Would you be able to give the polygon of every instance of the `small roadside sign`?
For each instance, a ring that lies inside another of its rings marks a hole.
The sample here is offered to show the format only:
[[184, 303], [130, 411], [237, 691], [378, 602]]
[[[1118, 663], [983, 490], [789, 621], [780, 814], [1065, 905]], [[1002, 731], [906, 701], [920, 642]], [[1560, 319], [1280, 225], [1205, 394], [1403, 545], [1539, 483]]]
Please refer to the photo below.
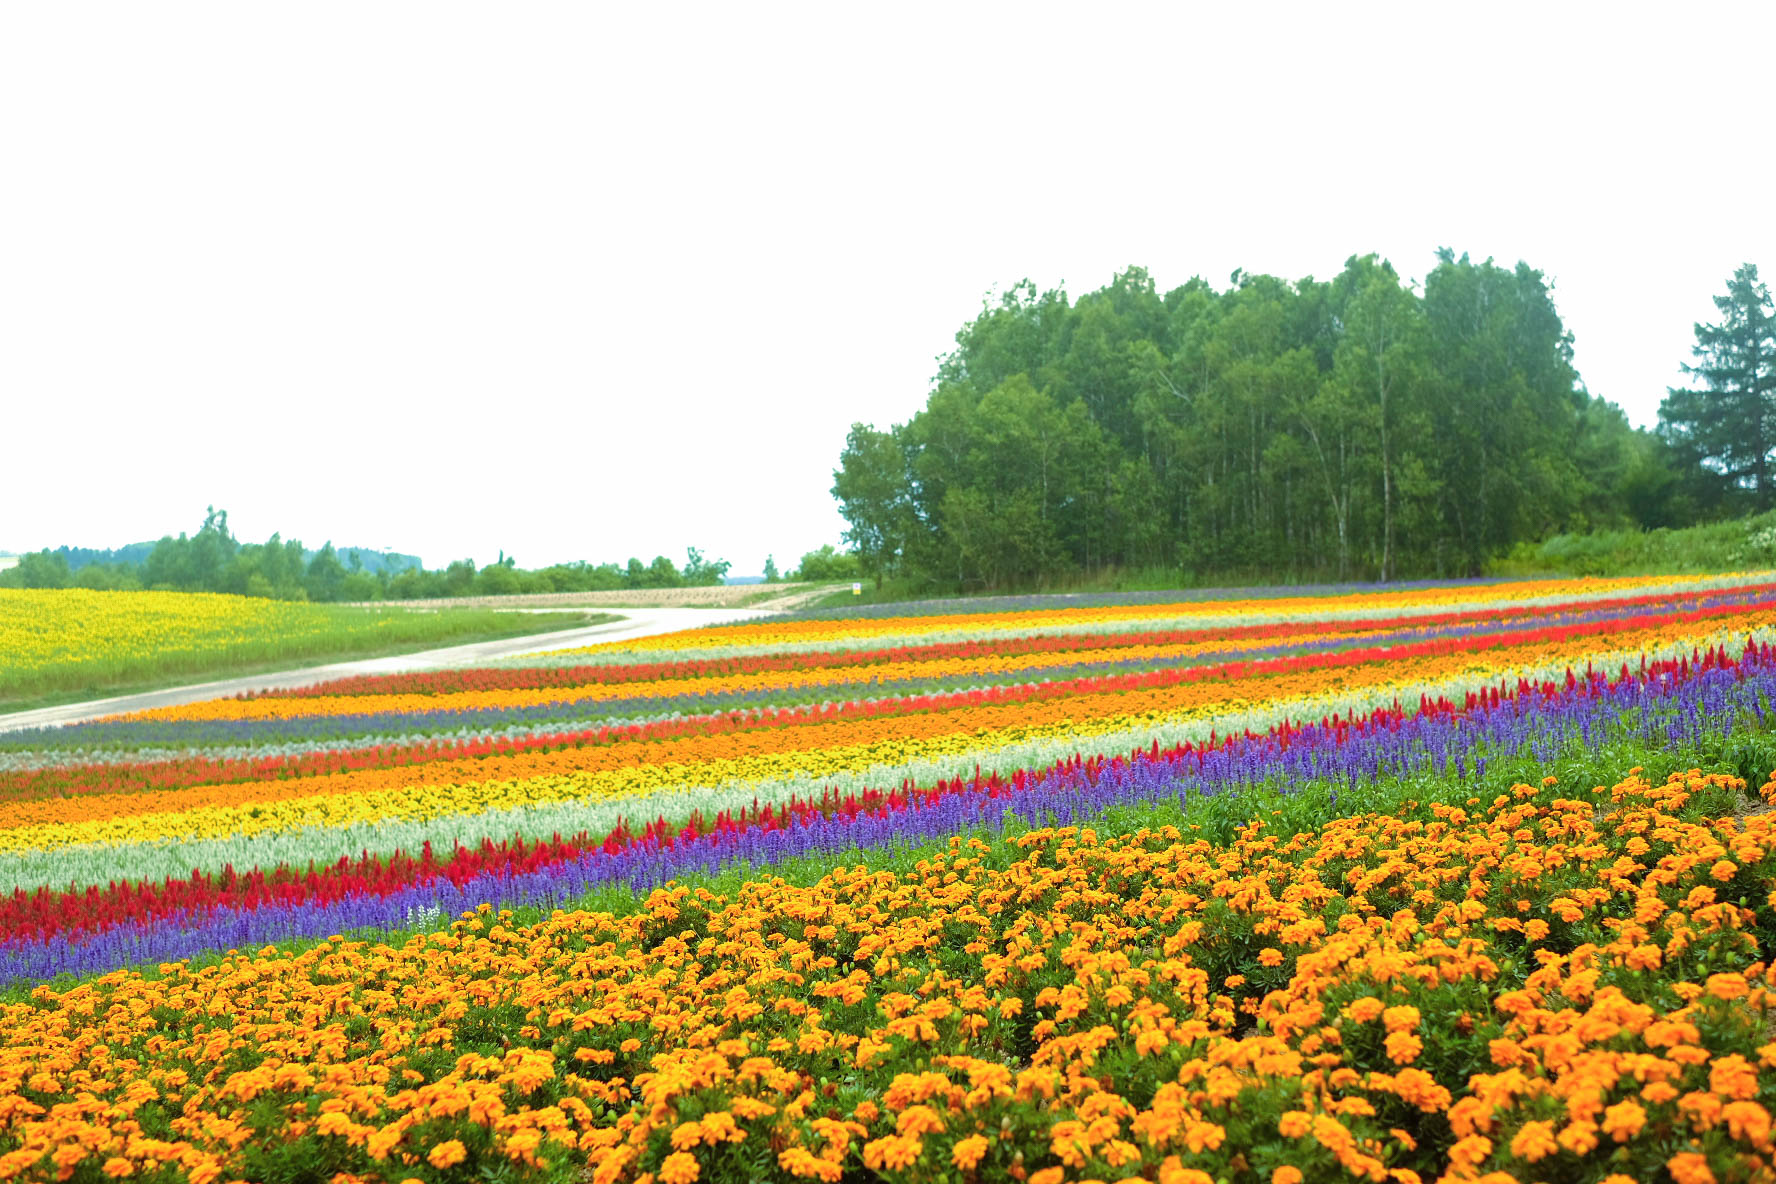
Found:
[[852, 582], [851, 589], [853, 595], [861, 595], [862, 587], [861, 582]]

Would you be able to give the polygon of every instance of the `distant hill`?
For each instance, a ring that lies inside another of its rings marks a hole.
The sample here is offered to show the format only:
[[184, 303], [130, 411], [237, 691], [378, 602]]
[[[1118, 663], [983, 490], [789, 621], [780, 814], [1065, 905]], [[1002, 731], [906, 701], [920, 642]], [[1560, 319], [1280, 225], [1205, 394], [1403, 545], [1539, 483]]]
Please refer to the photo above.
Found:
[[[155, 546], [155, 542], [137, 542], [113, 549], [98, 549], [63, 546], [51, 552], [63, 556], [72, 572], [93, 564], [140, 566]], [[355, 555], [365, 571], [375, 574], [385, 570], [392, 574], [422, 566], [419, 556], [355, 547], [336, 547], [336, 552], [341, 562], [351, 569]], [[304, 561], [311, 561], [317, 552], [311, 549], [304, 549]]]
[[138, 566], [144, 562], [154, 546], [154, 542], [141, 542], [114, 549], [98, 549], [62, 546], [51, 553], [61, 555], [67, 562], [70, 570], [77, 571], [92, 564]]
[[[353, 557], [356, 556], [365, 571], [376, 574], [386, 570], [392, 575], [405, 570], [422, 568], [422, 562], [418, 556], [392, 552], [386, 552], [354, 547], [338, 547], [336, 551], [340, 560], [350, 569], [353, 565]], [[316, 552], [311, 550], [305, 550], [305, 561], [312, 560]]]

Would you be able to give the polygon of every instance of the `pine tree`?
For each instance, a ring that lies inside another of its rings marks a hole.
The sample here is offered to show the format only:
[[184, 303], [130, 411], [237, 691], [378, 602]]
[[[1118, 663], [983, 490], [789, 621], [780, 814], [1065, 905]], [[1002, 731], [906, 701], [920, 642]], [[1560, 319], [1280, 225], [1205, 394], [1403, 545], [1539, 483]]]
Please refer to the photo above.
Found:
[[1722, 318], [1718, 324], [1695, 325], [1694, 365], [1684, 365], [1684, 373], [1701, 380], [1695, 389], [1670, 389], [1660, 408], [1660, 431], [1675, 447], [1716, 475], [1720, 494], [1748, 496], [1759, 509], [1768, 509], [1776, 499], [1776, 465], [1771, 456], [1776, 443], [1776, 323], [1770, 294], [1751, 263], [1737, 268], [1724, 295], [1713, 298]]

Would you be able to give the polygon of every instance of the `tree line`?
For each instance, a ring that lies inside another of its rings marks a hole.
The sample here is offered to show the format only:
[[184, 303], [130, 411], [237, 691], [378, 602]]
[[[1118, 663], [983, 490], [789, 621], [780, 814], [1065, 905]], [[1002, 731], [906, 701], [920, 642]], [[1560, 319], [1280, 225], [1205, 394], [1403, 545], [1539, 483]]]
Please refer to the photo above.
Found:
[[1029, 587], [1112, 570], [1161, 570], [1177, 578], [1335, 580], [1474, 575], [1517, 542], [1588, 529], [1681, 526], [1767, 505], [1776, 494], [1776, 385], [1769, 342], [1769, 296], [1748, 264], [1721, 300], [1722, 326], [1697, 326], [1698, 391], [1671, 391], [1656, 430], [1634, 429], [1616, 405], [1585, 390], [1546, 277], [1524, 263], [1508, 268], [1441, 250], [1420, 291], [1375, 255], [1352, 257], [1330, 282], [1236, 273], [1223, 291], [1198, 278], [1163, 294], [1138, 266], [1078, 299], [1020, 282], [960, 330], [919, 413], [886, 431], [857, 423], [846, 437], [832, 491], [848, 524], [845, 537], [867, 575], [952, 590]]
[[605, 591], [715, 585], [723, 582], [730, 565], [689, 547], [683, 566], [662, 555], [647, 563], [633, 557], [625, 565], [578, 562], [525, 570], [503, 552], [495, 563], [478, 569], [472, 559], [461, 559], [434, 571], [414, 564], [398, 568], [375, 562], [353, 547], [340, 554], [330, 541], [311, 555], [298, 540], [283, 540], [276, 532], [262, 544], [242, 543], [229, 530], [226, 511], [211, 507], [195, 535], [166, 536], [146, 549], [125, 548], [123, 559], [70, 564], [69, 556], [98, 554], [47, 549], [22, 556], [17, 565], [0, 573], [0, 587], [199, 591], [324, 602], [419, 599], [531, 593]]

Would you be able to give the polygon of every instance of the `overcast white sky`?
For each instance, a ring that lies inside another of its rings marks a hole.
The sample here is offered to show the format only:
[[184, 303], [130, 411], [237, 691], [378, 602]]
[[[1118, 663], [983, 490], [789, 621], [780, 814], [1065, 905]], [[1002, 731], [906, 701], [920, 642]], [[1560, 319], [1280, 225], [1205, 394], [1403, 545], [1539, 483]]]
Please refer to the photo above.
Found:
[[119, 544], [198, 526], [206, 503], [227, 508], [238, 536], [396, 547], [436, 564], [508, 550], [524, 565], [703, 549], [747, 575], [840, 536], [829, 476], [850, 422], [901, 422], [922, 405], [937, 358], [988, 292], [1026, 276], [1080, 294], [1139, 262], [1167, 289], [1199, 273], [1222, 287], [1233, 270], [1330, 277], [1349, 254], [1376, 251], [1421, 278], [1440, 244], [1548, 272], [1587, 384], [1647, 424], [1731, 270], [1745, 260], [1776, 271], [1776, 106], [1770, 76], [1776, 5], [1447, 6], [808, 6], [338, 4], [86, 4], [51, 1], [0, 8], [0, 549]]

